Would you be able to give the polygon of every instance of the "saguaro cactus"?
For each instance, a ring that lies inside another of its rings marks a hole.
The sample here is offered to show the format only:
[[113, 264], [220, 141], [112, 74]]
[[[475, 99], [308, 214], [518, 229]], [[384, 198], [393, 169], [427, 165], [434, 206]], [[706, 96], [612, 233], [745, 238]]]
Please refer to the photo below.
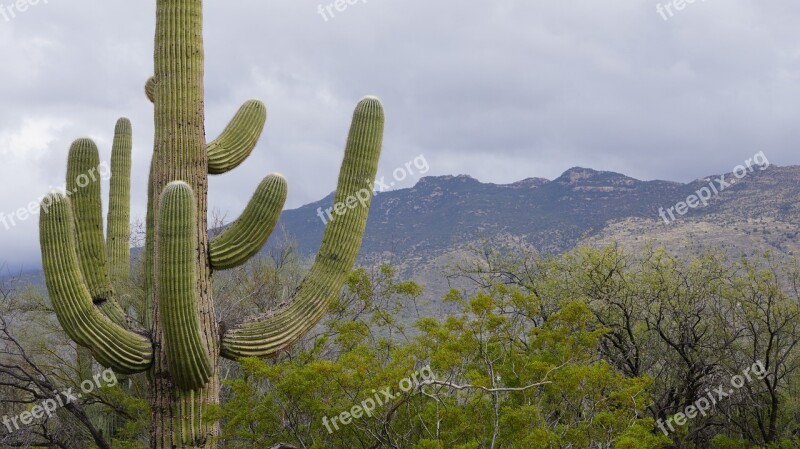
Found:
[[[293, 344], [322, 318], [354, 264], [366, 224], [369, 202], [357, 204], [328, 223], [317, 259], [291, 301], [286, 306], [265, 315], [251, 318], [220, 333], [211, 296], [212, 272], [241, 265], [258, 252], [274, 228], [287, 195], [286, 181], [282, 175], [269, 175], [262, 181], [241, 217], [210, 243], [207, 230], [207, 175], [222, 174], [240, 165], [254, 149], [266, 121], [266, 107], [256, 99], [245, 103], [219, 138], [207, 144], [204, 130], [202, 0], [156, 0], [155, 75], [146, 82], [145, 93], [154, 104], [155, 139], [149, 177], [145, 257], [146, 297], [150, 311], [146, 331], [131, 329], [116, 301], [109, 271], [116, 272], [124, 251], [118, 243], [126, 217], [109, 213], [109, 234], [107, 254], [102, 245], [102, 219], [99, 215], [99, 184], [83, 186], [78, 181], [69, 195], [53, 194], [45, 199], [40, 221], [40, 236], [46, 281], [58, 318], [69, 335], [79, 345], [90, 349], [98, 362], [123, 374], [149, 371], [152, 385], [152, 448], [215, 448], [219, 426], [202, 418], [209, 405], [219, 403], [219, 357], [273, 356]], [[371, 191], [382, 143], [384, 117], [382, 105], [376, 97], [366, 97], [357, 104], [345, 150], [334, 201], [345, 202]], [[85, 138], [75, 142], [69, 156], [68, 177], [78, 179], [83, 172], [99, 165], [95, 145]], [[126, 200], [126, 194], [112, 183], [112, 205]], [[125, 127], [118, 124], [119, 147], [125, 147]]]

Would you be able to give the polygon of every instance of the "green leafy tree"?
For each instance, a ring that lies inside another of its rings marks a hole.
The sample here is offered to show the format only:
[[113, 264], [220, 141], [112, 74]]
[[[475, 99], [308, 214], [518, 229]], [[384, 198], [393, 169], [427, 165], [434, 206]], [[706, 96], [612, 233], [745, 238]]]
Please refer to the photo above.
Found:
[[[640, 418], [649, 402], [647, 391], [650, 378], [629, 379], [597, 356], [597, 349], [604, 330], [596, 328], [590, 309], [580, 301], [569, 304], [545, 320], [531, 318], [531, 311], [538, 309], [538, 299], [512, 286], [497, 285], [470, 297], [452, 291], [447, 298], [462, 312], [442, 319], [422, 318], [412, 334], [394, 319], [391, 304], [407, 304], [422, 292], [417, 284], [395, 281], [393, 270], [385, 266], [372, 274], [360, 269], [351, 275], [347, 290], [333, 308], [334, 316], [301, 351], [272, 363], [250, 359], [245, 365], [245, 379], [231, 381], [232, 397], [222, 408], [226, 447], [258, 447], [278, 440], [308, 448], [372, 447], [447, 448], [472, 448], [589, 447], [594, 444], [632, 448], [663, 448], [668, 439], [652, 433], [653, 421]], [[388, 387], [393, 395], [369, 414], [342, 424], [342, 413], [357, 414], [357, 408]], [[417, 380], [408, 391], [402, 391], [403, 381], [416, 374]], [[418, 372], [429, 365], [431, 377], [423, 379]]]

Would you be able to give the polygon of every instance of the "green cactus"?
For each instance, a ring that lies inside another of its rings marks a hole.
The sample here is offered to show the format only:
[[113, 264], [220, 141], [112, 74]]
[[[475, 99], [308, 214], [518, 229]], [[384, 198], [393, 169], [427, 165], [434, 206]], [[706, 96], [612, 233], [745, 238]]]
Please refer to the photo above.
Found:
[[[279, 175], [268, 175], [260, 184], [241, 217], [210, 243], [207, 228], [207, 191], [209, 174], [222, 174], [240, 165], [255, 147], [266, 121], [266, 107], [257, 100], [246, 101], [218, 139], [206, 144], [204, 126], [202, 0], [156, 0], [155, 74], [145, 84], [145, 93], [154, 105], [155, 139], [148, 184], [145, 260], [146, 333], [128, 329], [129, 323], [114, 299], [114, 286], [127, 270], [121, 259], [127, 256], [121, 244], [129, 217], [120, 207], [130, 199], [124, 184], [130, 176], [130, 127], [128, 122], [118, 122], [112, 166], [112, 181], [107, 243], [103, 247], [99, 184], [76, 182], [70, 198], [56, 193], [47, 197], [40, 217], [40, 234], [46, 281], [58, 317], [69, 336], [81, 346], [90, 349], [99, 363], [124, 374], [148, 371], [151, 384], [152, 448], [215, 448], [219, 425], [204, 420], [205, 411], [219, 402], [219, 359], [274, 355], [298, 340], [321, 320], [355, 262], [365, 227], [382, 143], [384, 120], [382, 104], [376, 97], [365, 97], [355, 109], [334, 200], [354, 206], [333, 218], [326, 227], [320, 251], [306, 278], [286, 307], [223, 329], [216, 320], [210, 285], [213, 271], [240, 266], [260, 250], [275, 227], [287, 195], [286, 179]], [[75, 179], [100, 163], [95, 145], [84, 138], [74, 144], [69, 156], [68, 177]]]
[[100, 161], [98, 150], [94, 142], [89, 139], [83, 138], [75, 141], [69, 150], [66, 185], [67, 192], [71, 193], [75, 223], [78, 258], [82, 273], [93, 301], [102, 313], [120, 326], [129, 326], [126, 315], [116, 300], [108, 268], [106, 248], [103, 232]]
[[104, 366], [108, 367], [121, 374], [132, 374], [144, 371], [151, 365], [153, 353], [152, 345], [149, 339], [143, 335], [127, 330], [102, 313], [94, 301], [80, 268], [76, 238], [75, 220], [70, 199], [62, 193], [52, 193], [43, 200], [43, 208], [40, 219], [40, 243], [42, 251], [42, 259], [47, 288], [60, 323], [72, 340], [84, 347], [91, 349], [93, 357]]
[[[356, 259], [365, 227], [369, 208], [368, 202], [365, 207], [356, 207], [341, 215], [334, 216], [324, 231], [321, 247], [309, 274], [296, 293], [293, 301], [286, 307], [245, 323], [226, 332], [222, 341], [222, 355], [227, 358], [256, 357], [270, 356], [287, 347], [318, 323], [343, 284]], [[334, 204], [346, 204], [349, 198], [356, 199], [366, 191], [371, 196], [381, 145], [384, 119], [382, 106], [376, 97], [368, 97], [361, 101], [355, 111], [336, 192]]]
[[245, 160], [255, 147], [263, 130], [267, 117], [267, 110], [263, 103], [257, 100], [250, 100], [243, 104], [237, 113], [220, 136], [208, 144], [208, 166], [209, 174], [223, 174], [235, 168]]
[[174, 181], [167, 185], [160, 198], [159, 215], [159, 226], [156, 239], [156, 268], [157, 278], [156, 291], [159, 298], [160, 311], [164, 326], [165, 351], [174, 382], [184, 390], [193, 390], [204, 386], [211, 375], [210, 360], [203, 346], [198, 314], [197, 296], [195, 290], [197, 283], [195, 261], [197, 250], [197, 217], [192, 189], [183, 181]]
[[288, 185], [283, 175], [274, 174], [266, 177], [261, 183], [239, 219], [234, 222], [224, 231], [210, 242], [210, 261], [213, 269], [220, 270], [232, 268], [243, 264], [258, 252], [264, 244], [274, 229], [279, 219], [287, 194]]
[[151, 104], [155, 102], [155, 78], [154, 76], [149, 78], [146, 82], [145, 87], [145, 91], [146, 97], [150, 100]]
[[[111, 174], [107, 222], [108, 226], [106, 240], [107, 259], [109, 266], [109, 273], [112, 285], [117, 292], [127, 287], [130, 271], [130, 192], [132, 140], [132, 129], [130, 121], [125, 118], [120, 118], [116, 124], [111, 159]], [[126, 308], [130, 304], [123, 304]]]

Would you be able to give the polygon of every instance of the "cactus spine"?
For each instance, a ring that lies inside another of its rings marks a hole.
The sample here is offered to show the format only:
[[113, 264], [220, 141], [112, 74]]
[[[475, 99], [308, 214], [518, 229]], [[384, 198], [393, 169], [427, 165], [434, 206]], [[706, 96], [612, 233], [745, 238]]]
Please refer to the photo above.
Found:
[[[309, 273], [287, 306], [266, 315], [248, 319], [221, 334], [211, 295], [212, 272], [240, 265], [256, 254], [273, 231], [287, 195], [286, 179], [279, 175], [269, 175], [262, 181], [241, 217], [210, 243], [207, 230], [207, 197], [208, 175], [226, 173], [241, 164], [254, 148], [266, 121], [266, 107], [256, 99], [245, 103], [219, 137], [207, 145], [204, 126], [202, 0], [156, 0], [155, 75], [146, 82], [145, 95], [154, 103], [155, 139], [149, 177], [146, 227], [145, 266], [148, 336], [124, 328], [125, 320], [117, 321], [113, 287], [106, 270], [121, 274], [119, 244], [124, 226], [122, 214], [109, 215], [108, 253], [102, 251], [102, 220], [98, 219], [99, 187], [76, 196], [74, 204], [65, 195], [51, 195], [52, 207], [41, 215], [41, 244], [48, 288], [60, 321], [69, 335], [80, 345], [89, 348], [100, 363], [126, 374], [149, 370], [151, 383], [152, 448], [216, 448], [218, 424], [204, 421], [204, 412], [219, 401], [219, 357], [268, 356], [288, 347], [318, 323], [342, 286], [355, 261], [366, 224], [370, 201], [355, 204], [328, 224], [319, 253]], [[384, 122], [383, 107], [376, 97], [366, 97], [356, 106], [339, 176], [335, 201], [351, 204], [350, 200], [371, 194], [381, 148]], [[70, 153], [69, 175], [99, 163], [89, 141], [79, 141], [74, 155]], [[112, 184], [112, 205], [126, 201], [126, 192]], [[118, 124], [119, 149], [127, 145], [125, 124]], [[115, 160], [124, 167], [124, 156]], [[124, 168], [119, 170], [121, 179], [126, 177]]]

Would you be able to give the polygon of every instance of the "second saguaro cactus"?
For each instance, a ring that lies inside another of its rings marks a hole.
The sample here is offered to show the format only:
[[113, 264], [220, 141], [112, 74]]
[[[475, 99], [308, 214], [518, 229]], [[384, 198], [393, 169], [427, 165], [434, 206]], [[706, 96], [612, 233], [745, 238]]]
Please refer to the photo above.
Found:
[[[369, 201], [360, 204], [328, 222], [316, 260], [291, 301], [279, 309], [221, 330], [215, 315], [211, 284], [212, 272], [242, 265], [259, 251], [275, 227], [287, 195], [287, 183], [283, 175], [268, 175], [258, 186], [241, 217], [210, 242], [207, 229], [207, 200], [208, 174], [223, 174], [242, 164], [255, 147], [267, 117], [266, 107], [258, 100], [246, 101], [220, 136], [207, 144], [204, 126], [202, 0], [156, 0], [155, 74], [145, 85], [146, 96], [154, 103], [155, 141], [149, 176], [145, 255], [145, 294], [149, 310], [146, 330], [133, 329], [116, 300], [112, 273], [122, 273], [126, 250], [121, 243], [128, 217], [118, 208], [130, 195], [121, 185], [112, 182], [107, 241], [103, 246], [99, 185], [76, 186], [70, 197], [57, 193], [46, 198], [39, 224], [44, 269], [48, 289], [59, 319], [69, 336], [79, 345], [90, 349], [99, 363], [125, 374], [148, 371], [151, 382], [152, 448], [216, 448], [218, 425], [205, 419], [209, 407], [219, 402], [219, 358], [266, 357], [286, 349], [320, 321], [355, 262], [367, 220]], [[339, 176], [335, 202], [344, 202], [372, 191], [382, 144], [384, 120], [383, 106], [376, 97], [366, 97], [356, 106]], [[86, 138], [75, 142], [69, 156], [68, 178], [79, 179], [82, 173], [99, 165], [96, 147]], [[116, 158], [112, 155], [112, 170], [122, 178], [130, 177], [129, 136], [129, 123], [119, 122], [114, 145], [121, 150]]]

